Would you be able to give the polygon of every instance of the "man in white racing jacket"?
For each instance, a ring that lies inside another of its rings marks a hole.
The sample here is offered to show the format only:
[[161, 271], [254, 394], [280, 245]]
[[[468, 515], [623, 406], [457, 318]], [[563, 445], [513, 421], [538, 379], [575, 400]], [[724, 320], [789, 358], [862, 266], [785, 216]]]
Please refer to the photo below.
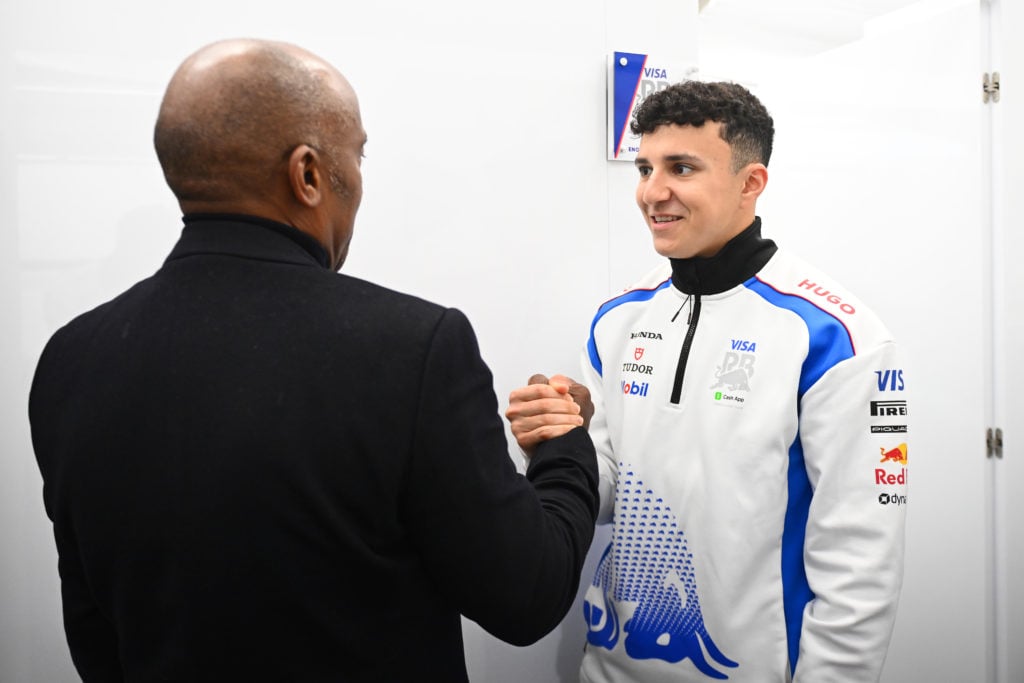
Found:
[[[584, 354], [582, 383], [590, 387], [596, 410], [589, 430], [598, 450], [601, 479], [601, 521], [615, 525], [587, 594], [583, 609], [589, 627], [581, 674], [582, 682], [740, 681], [812, 683], [878, 681], [889, 643], [902, 579], [907, 473], [907, 404], [903, 367], [889, 331], [864, 304], [828, 277], [763, 237], [754, 204], [766, 185], [774, 124], [761, 102], [740, 85], [690, 81], [645, 98], [631, 127], [640, 136], [638, 202], [664, 264], [623, 294], [603, 304], [595, 315]], [[509, 415], [517, 440], [527, 452], [544, 436], [544, 412], [556, 411], [565, 398], [543, 383], [514, 390]]]

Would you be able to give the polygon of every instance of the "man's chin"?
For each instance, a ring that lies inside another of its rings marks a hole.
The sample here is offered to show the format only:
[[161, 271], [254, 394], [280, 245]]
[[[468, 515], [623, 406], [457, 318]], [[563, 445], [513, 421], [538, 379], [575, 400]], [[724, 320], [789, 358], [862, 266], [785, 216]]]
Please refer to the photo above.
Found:
[[691, 258], [693, 254], [673, 243], [668, 243], [655, 238], [653, 244], [655, 251], [661, 256], [667, 258]]

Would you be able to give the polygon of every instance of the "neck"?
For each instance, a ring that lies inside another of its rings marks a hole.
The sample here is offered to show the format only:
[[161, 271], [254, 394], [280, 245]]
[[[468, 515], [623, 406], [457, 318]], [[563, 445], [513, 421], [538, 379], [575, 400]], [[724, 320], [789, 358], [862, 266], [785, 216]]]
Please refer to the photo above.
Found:
[[757, 273], [775, 253], [777, 247], [773, 241], [762, 238], [760, 233], [761, 221], [756, 216], [751, 224], [728, 242], [712, 257], [697, 257], [682, 259], [671, 258], [673, 285], [682, 292], [689, 294], [716, 294], [737, 286]]

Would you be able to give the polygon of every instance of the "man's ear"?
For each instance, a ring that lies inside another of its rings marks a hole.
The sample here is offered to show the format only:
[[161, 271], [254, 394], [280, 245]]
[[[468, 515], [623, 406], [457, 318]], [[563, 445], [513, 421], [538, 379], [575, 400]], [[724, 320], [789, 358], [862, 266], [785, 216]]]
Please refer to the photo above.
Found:
[[316, 149], [306, 144], [300, 144], [291, 152], [288, 162], [288, 173], [290, 188], [296, 200], [308, 207], [316, 207], [322, 200], [326, 176], [321, 157]]
[[747, 166], [744, 170], [746, 174], [742, 190], [742, 200], [744, 203], [755, 202], [766, 187], [768, 176], [766, 167], [760, 163], [754, 163]]

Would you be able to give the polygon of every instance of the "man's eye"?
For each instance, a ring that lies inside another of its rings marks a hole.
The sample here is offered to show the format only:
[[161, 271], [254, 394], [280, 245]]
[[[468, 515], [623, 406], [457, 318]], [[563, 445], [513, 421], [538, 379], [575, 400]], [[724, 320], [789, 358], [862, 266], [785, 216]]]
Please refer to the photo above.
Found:
[[646, 177], [650, 175], [652, 169], [650, 167], [639, 166], [637, 169], [641, 177]]
[[674, 173], [681, 175], [688, 175], [693, 171], [692, 167], [685, 164], [678, 164], [674, 166]]

